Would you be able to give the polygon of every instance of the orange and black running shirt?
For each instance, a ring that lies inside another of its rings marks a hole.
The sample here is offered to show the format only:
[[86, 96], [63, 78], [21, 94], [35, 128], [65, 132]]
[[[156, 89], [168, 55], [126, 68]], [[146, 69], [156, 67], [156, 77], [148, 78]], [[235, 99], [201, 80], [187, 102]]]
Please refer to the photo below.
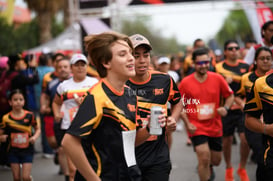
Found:
[[[136, 95], [132, 94], [132, 91], [126, 86], [122, 92], [117, 91], [104, 79], [102, 79], [89, 90], [85, 98], [72, 122], [70, 127], [66, 133], [76, 136], [81, 138], [83, 148], [91, 166], [100, 178], [105, 181], [121, 181], [136, 180], [131, 178], [132, 168], [134, 173], [139, 173], [139, 168], [135, 165], [129, 168], [126, 163], [123, 138], [123, 132], [127, 132], [136, 130]], [[78, 171], [75, 180], [84, 180]], [[135, 142], [133, 142], [133, 151], [134, 149]]]
[[94, 77], [99, 78], [99, 75], [97, 71], [93, 65], [89, 64], [87, 68], [87, 75], [91, 77]]
[[[258, 119], [260, 119], [260, 117], [263, 113], [263, 120], [265, 124], [272, 124], [273, 122], [273, 73], [270, 74], [259, 78], [255, 81], [255, 82], [248, 97], [247, 98], [247, 102], [244, 109], [245, 113], [246, 113]], [[273, 145], [273, 139], [272, 137], [267, 135], [263, 135], [264, 157], [265, 164], [269, 166], [271, 168], [273, 168], [273, 150], [271, 145]]]
[[[134, 82], [131, 78], [126, 84], [136, 93], [138, 102], [138, 113], [141, 119], [137, 124], [138, 128], [146, 127], [147, 123], [147, 115], [150, 115], [150, 110], [152, 106], [160, 106], [164, 109], [167, 115], [167, 102], [170, 102], [171, 105], [175, 105], [180, 101], [181, 97], [178, 89], [175, 83], [171, 77], [167, 74], [162, 73], [157, 71], [149, 71], [150, 76], [148, 80], [144, 82]], [[150, 136], [147, 141], [137, 147], [136, 148], [136, 156], [137, 162], [140, 167], [144, 167], [155, 164], [162, 163], [169, 161], [169, 148], [166, 142], [165, 137], [165, 129], [163, 129], [163, 134], [159, 136], [154, 135]]]
[[[224, 78], [228, 81], [229, 85], [233, 91], [235, 96], [240, 96], [236, 94], [238, 93], [236, 92], [240, 89], [241, 83], [241, 79], [243, 74], [247, 73], [249, 69], [249, 65], [243, 61], [241, 60], [237, 60], [237, 63], [234, 65], [232, 65], [225, 60], [224, 61], [217, 63], [215, 67], [217, 73], [221, 74]], [[234, 104], [231, 106], [231, 110], [240, 109], [240, 106], [236, 104]]]
[[51, 82], [53, 80], [58, 78], [57, 75], [58, 74], [54, 71], [55, 72], [49, 72], [44, 75], [42, 82], [42, 92], [45, 92], [50, 81]]
[[33, 145], [29, 143], [29, 139], [34, 133], [34, 128], [37, 124], [33, 113], [26, 110], [24, 110], [24, 115], [20, 118], [15, 118], [12, 114], [11, 112], [10, 112], [6, 114], [2, 117], [2, 121], [0, 123], [0, 128], [3, 129], [8, 136], [9, 148], [8, 152], [11, 153], [29, 154], [33, 154], [34, 152], [34, 145]]
[[247, 73], [242, 76], [241, 85], [240, 89], [237, 91], [237, 95], [240, 95], [244, 97], [248, 97], [249, 95], [254, 82], [255, 82], [256, 79], [260, 77], [260, 75], [258, 75], [257, 71], [253, 71], [255, 72], [249, 72]]

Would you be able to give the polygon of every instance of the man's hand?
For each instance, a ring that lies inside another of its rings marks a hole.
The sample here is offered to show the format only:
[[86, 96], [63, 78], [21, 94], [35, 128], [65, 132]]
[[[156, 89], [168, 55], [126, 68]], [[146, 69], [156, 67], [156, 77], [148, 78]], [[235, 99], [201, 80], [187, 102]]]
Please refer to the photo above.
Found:
[[62, 118], [63, 118], [63, 114], [61, 113], [57, 113], [59, 114], [54, 115], [54, 118], [57, 123], [60, 123]]
[[186, 127], [189, 132], [189, 133], [194, 134], [197, 129], [195, 125], [191, 123], [188, 123], [186, 126]]
[[6, 142], [8, 137], [8, 135], [4, 134], [5, 135], [0, 135], [0, 142]]
[[176, 121], [173, 117], [169, 116], [171, 117], [167, 117], [166, 122], [167, 122], [166, 131], [168, 132], [172, 132], [176, 130]]
[[43, 114], [49, 114], [51, 112], [51, 108], [50, 107], [46, 105], [42, 105], [40, 109], [40, 113]]
[[228, 113], [225, 107], [219, 107], [217, 110], [218, 114], [223, 117], [225, 117], [227, 114]]
[[36, 140], [37, 139], [33, 137], [35, 136], [33, 136], [29, 138], [29, 143], [34, 144]]

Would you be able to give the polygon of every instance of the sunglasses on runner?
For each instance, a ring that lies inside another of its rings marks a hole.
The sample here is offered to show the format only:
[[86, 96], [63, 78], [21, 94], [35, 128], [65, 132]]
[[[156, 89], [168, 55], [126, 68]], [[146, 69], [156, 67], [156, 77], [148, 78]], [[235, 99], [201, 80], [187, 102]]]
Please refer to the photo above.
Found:
[[227, 50], [232, 51], [233, 49], [237, 50], [241, 49], [237, 46], [235, 47], [228, 47], [226, 48]]
[[206, 65], [210, 63], [210, 60], [204, 60], [200, 61], [194, 63], [197, 65]]

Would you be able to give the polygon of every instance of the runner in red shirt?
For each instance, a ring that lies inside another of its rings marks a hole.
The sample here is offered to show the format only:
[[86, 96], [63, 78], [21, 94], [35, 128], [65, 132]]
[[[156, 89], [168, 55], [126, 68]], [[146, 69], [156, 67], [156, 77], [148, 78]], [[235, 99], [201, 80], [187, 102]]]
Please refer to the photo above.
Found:
[[[219, 165], [221, 161], [222, 149], [222, 134], [223, 136], [221, 116], [227, 116], [227, 111], [232, 104], [234, 99], [233, 92], [232, 90], [222, 76], [213, 72], [208, 72], [210, 60], [208, 48], [198, 48], [193, 53], [193, 59], [195, 66], [195, 73], [184, 78], [180, 84], [179, 89], [182, 97], [183, 109], [181, 116], [185, 124], [197, 155], [198, 161], [198, 169], [199, 177], [201, 181], [213, 180], [214, 175], [212, 171], [212, 165]], [[221, 96], [225, 98], [225, 106], [220, 106]]]

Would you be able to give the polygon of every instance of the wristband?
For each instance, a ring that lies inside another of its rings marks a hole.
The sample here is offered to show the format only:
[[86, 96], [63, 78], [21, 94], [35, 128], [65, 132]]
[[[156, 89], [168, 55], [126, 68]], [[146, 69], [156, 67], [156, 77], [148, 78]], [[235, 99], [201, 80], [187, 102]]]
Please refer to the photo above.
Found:
[[229, 107], [228, 106], [224, 106], [224, 107], [228, 113], [229, 110]]
[[147, 124], [146, 129], [148, 132], [149, 133], [150, 133], [150, 129], [148, 125]]
[[264, 124], [264, 127], [263, 134], [267, 135], [266, 134], [266, 124]]

